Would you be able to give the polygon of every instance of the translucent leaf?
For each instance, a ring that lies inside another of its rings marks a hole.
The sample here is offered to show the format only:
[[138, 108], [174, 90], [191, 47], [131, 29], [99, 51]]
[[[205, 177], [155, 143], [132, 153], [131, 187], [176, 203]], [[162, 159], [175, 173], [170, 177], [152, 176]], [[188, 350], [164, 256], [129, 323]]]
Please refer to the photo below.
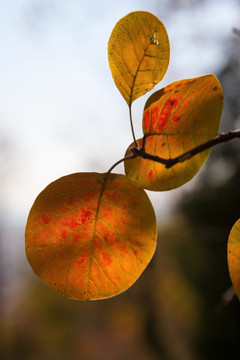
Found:
[[[216, 136], [218, 130], [222, 112], [223, 100], [223, 95], [221, 85], [215, 76], [210, 74], [198, 78], [183, 80], [175, 82], [156, 92], [149, 98], [145, 105], [143, 117], [143, 131], [146, 138], [145, 149], [147, 153], [167, 159], [176, 157], [209, 140]], [[162, 164], [149, 160], [138, 157], [132, 160], [125, 161], [125, 172], [131, 182], [146, 189], [157, 191], [168, 190], [179, 187], [194, 177], [206, 160], [210, 150], [206, 150], [186, 161], [178, 164], [168, 169]], [[137, 140], [140, 146], [143, 140]], [[131, 151], [127, 149], [127, 155]]]
[[110, 297], [122, 292], [131, 286], [147, 266], [155, 250], [156, 242], [156, 221], [153, 208], [144, 190], [137, 187], [130, 183], [124, 175], [111, 174], [105, 183], [105, 174], [93, 173], [76, 173], [59, 179], [47, 186], [40, 194], [35, 201], [29, 215], [26, 228], [26, 254], [29, 262], [36, 274], [44, 281], [60, 293], [70, 298], [79, 299], [98, 299]]
[[236, 293], [240, 301], [240, 218], [235, 224], [232, 229], [229, 236], [228, 243], [228, 264], [230, 276]]
[[137, 11], [129, 14], [118, 21], [111, 34], [108, 45], [108, 54], [109, 64], [114, 81], [121, 94], [129, 105], [136, 99], [143, 95], [154, 87], [164, 76], [168, 68], [170, 52], [168, 36], [165, 28], [161, 21], [151, 13], [143, 11]]

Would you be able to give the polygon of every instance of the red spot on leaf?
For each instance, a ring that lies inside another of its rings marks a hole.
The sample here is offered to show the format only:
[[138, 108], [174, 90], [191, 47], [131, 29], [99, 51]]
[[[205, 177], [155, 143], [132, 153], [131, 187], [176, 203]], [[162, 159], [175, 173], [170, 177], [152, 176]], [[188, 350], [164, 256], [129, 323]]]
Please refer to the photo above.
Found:
[[74, 229], [79, 226], [79, 222], [78, 222], [73, 218], [72, 218], [68, 221], [64, 221], [66, 222], [62, 223], [62, 226], [67, 226], [71, 229]]
[[61, 236], [63, 239], [67, 237], [68, 235], [66, 230], [63, 230], [61, 234]]
[[82, 209], [81, 212], [81, 216], [80, 221], [81, 219], [82, 224], [86, 224], [84, 223], [88, 221], [91, 219], [91, 212], [85, 209]]
[[134, 250], [135, 255], [138, 255], [140, 252], [140, 250], [136, 248]]
[[102, 253], [102, 258], [101, 265], [104, 266], [108, 266], [112, 263], [113, 259], [111, 255], [109, 253], [105, 252]]
[[151, 110], [147, 109], [144, 116], [144, 122], [146, 131], [148, 131], [149, 127], [150, 119], [150, 111]]
[[87, 250], [85, 250], [77, 260], [76, 262], [78, 265], [82, 265], [85, 261], [89, 259], [89, 251]]
[[85, 260], [85, 258], [81, 258], [77, 260], [77, 262], [80, 266]]
[[154, 174], [153, 170], [151, 169], [148, 174], [148, 176], [147, 176], [150, 181], [153, 177], [154, 175]]
[[123, 209], [126, 210], [127, 210], [128, 206], [125, 204], [124, 203]]
[[43, 219], [44, 224], [48, 224], [52, 219], [53, 218], [47, 215], [43, 214], [42, 217], [42, 221]]
[[180, 116], [174, 116], [173, 119], [174, 122], [178, 122], [180, 120]]
[[157, 126], [157, 131], [159, 132], [163, 131], [166, 126], [172, 115], [173, 110], [175, 110], [178, 105], [178, 101], [179, 100], [170, 98], [170, 99], [167, 100], [160, 114], [160, 115]]
[[155, 107], [152, 109], [151, 118], [151, 131], [154, 131], [156, 127], [157, 122], [159, 114], [159, 107]]
[[154, 141], [154, 136], [150, 136], [147, 138], [148, 144], [152, 144]]

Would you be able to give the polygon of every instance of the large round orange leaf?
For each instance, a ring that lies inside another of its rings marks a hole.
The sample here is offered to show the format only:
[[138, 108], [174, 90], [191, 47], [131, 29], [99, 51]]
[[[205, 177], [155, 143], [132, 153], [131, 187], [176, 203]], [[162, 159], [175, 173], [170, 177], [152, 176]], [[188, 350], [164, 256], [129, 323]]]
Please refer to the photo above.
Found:
[[79, 299], [98, 299], [107, 298], [119, 294], [131, 286], [145, 269], [153, 255], [156, 244], [156, 221], [153, 208], [145, 192], [141, 189], [130, 183], [125, 175], [110, 174], [106, 181], [106, 174], [92, 173], [76, 173], [59, 179], [47, 186], [40, 194], [35, 201], [30, 212], [26, 227], [26, 254], [29, 262], [36, 274], [44, 281], [60, 293], [70, 298]]
[[136, 99], [143, 95], [154, 87], [164, 76], [167, 70], [169, 62], [170, 50], [168, 36], [165, 28], [161, 21], [151, 13], [143, 11], [137, 11], [129, 14], [118, 21], [111, 34], [108, 45], [108, 54], [109, 64], [114, 82], [129, 106]]
[[240, 301], [240, 218], [235, 224], [232, 229], [229, 236], [228, 243], [228, 264], [230, 276], [236, 293]]
[[[218, 131], [223, 105], [223, 93], [220, 83], [214, 75], [210, 74], [198, 78], [183, 80], [175, 82], [156, 92], [149, 98], [145, 105], [143, 117], [143, 130], [145, 137], [145, 151], [152, 155], [167, 159], [176, 157], [215, 137]], [[167, 170], [164, 165], [157, 162], [139, 157], [125, 161], [125, 172], [131, 182], [146, 189], [157, 191], [168, 190], [179, 187], [193, 178], [207, 159], [210, 150], [207, 150], [182, 163], [177, 164]], [[143, 140], [138, 140], [140, 146]], [[127, 155], [131, 154], [128, 148]], [[134, 147], [132, 143], [129, 148]]]

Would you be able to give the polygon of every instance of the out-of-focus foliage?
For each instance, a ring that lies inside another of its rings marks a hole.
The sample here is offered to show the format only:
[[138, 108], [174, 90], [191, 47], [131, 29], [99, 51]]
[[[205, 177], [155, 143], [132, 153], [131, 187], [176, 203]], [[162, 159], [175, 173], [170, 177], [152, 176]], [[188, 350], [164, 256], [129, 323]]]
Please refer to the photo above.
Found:
[[230, 276], [235, 289], [237, 295], [240, 300], [240, 218], [234, 225], [230, 233], [228, 241], [228, 264]]
[[61, 178], [48, 185], [35, 200], [28, 218], [25, 235], [26, 241], [26, 252], [28, 260], [33, 269], [38, 276], [57, 291], [66, 296], [75, 299], [90, 300], [106, 298], [119, 294], [130, 287], [137, 279], [146, 267], [151, 259], [155, 250], [156, 242], [156, 220], [154, 211], [150, 201], [144, 190], [130, 183], [125, 175], [90, 173], [76, 173]]
[[[205, 323], [199, 326], [197, 344], [198, 353], [201, 359], [226, 359], [230, 356], [234, 360], [239, 358], [240, 316], [239, 302], [235, 299], [225, 307], [226, 296], [225, 292], [231, 285], [231, 280], [229, 276], [226, 252], [229, 233], [235, 222], [239, 219], [240, 189], [239, 185], [240, 173], [240, 164], [239, 141], [235, 141], [216, 147], [212, 153], [200, 177], [196, 187], [184, 195], [177, 209], [187, 218], [192, 230], [193, 239], [201, 248], [201, 256], [189, 254], [196, 266], [195, 272], [189, 267], [189, 263], [185, 260], [182, 266], [189, 278], [199, 291], [202, 302], [202, 319]], [[229, 60], [218, 75], [225, 95], [225, 103], [222, 122], [224, 130], [237, 127], [240, 116], [240, 51], [240, 40], [235, 38], [233, 53], [229, 55]], [[200, 259], [202, 263], [202, 267], [206, 269], [201, 272]], [[214, 309], [220, 312], [214, 312]], [[227, 304], [229, 299], [227, 296]]]
[[[143, 118], [143, 131], [145, 138], [145, 144], [144, 148], [146, 153], [166, 159], [172, 158], [176, 157], [213, 138], [217, 133], [222, 113], [223, 101], [223, 94], [221, 85], [214, 75], [206, 75], [197, 78], [177, 81], [154, 93], [147, 101], [144, 109]], [[203, 152], [184, 162], [176, 165], [168, 169], [162, 164], [139, 157], [133, 160], [129, 160], [125, 161], [125, 172], [131, 182], [148, 190], [161, 191], [166, 191], [181, 186], [194, 177], [207, 159], [210, 150]], [[128, 149], [126, 155], [132, 152]], [[142, 140], [138, 141], [142, 146]]]
[[161, 21], [151, 13], [143, 11], [136, 11], [127, 15], [118, 21], [113, 30], [108, 43], [108, 52], [109, 64], [114, 82], [129, 106], [135, 100], [149, 91], [163, 78], [167, 70], [169, 62], [170, 52], [169, 42], [167, 32]]

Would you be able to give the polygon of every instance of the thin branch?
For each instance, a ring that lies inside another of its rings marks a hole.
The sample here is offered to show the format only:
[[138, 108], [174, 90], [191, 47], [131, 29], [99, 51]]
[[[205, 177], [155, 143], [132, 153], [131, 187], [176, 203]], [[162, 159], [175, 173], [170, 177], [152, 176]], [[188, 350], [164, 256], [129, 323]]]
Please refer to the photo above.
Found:
[[111, 166], [109, 170], [106, 172], [106, 176], [105, 179], [108, 178], [109, 175], [114, 168], [122, 162], [129, 159], [133, 159], [137, 157], [137, 155], [131, 154], [133, 155], [129, 155], [121, 159]]
[[195, 155], [218, 144], [225, 142], [226, 142], [235, 138], [240, 138], [240, 129], [236, 130], [233, 130], [226, 133], [221, 133], [213, 139], [202, 144], [183, 154], [173, 159], [169, 159], [168, 164], [167, 162], [166, 168], [170, 168], [171, 167], [177, 163], [182, 162], [189, 159]]
[[131, 129], [132, 133], [135, 146], [136, 147], [138, 148], [139, 147], [135, 136], [133, 124], [132, 115], [132, 109], [131, 105], [133, 104], [130, 104], [129, 107], [129, 113], [130, 119]]
[[183, 162], [190, 159], [191, 158], [195, 155], [216, 145], [221, 143], [226, 142], [235, 138], [240, 138], [240, 129], [236, 130], [233, 130], [226, 133], [221, 133], [213, 139], [202, 144], [194, 148], [189, 151], [182, 154], [181, 155], [174, 158], [165, 159], [157, 156], [151, 155], [147, 153], [141, 148], [142, 149], [136, 148], [137, 147], [131, 149], [133, 155], [137, 156], [157, 162], [164, 164], [166, 168], [169, 168], [175, 165], [175, 164]]

